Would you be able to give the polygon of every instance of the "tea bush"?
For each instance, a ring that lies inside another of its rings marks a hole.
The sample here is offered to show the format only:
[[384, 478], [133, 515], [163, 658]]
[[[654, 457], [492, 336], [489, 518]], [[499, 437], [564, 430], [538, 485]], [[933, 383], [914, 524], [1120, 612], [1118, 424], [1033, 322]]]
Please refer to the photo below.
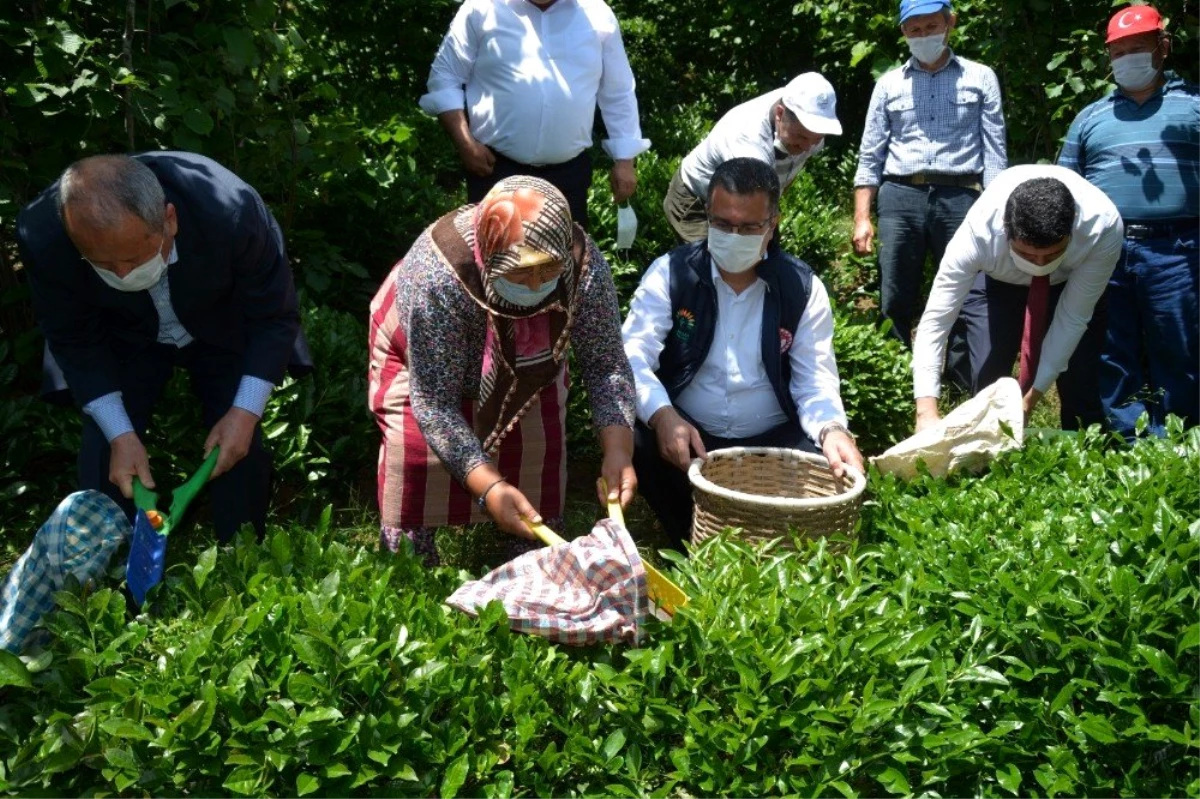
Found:
[[326, 515], [311, 528], [276, 529], [265, 544], [206, 550], [193, 563], [173, 566], [151, 614], [128, 619], [121, 594], [109, 588], [61, 593], [48, 648], [33, 658], [0, 657], [0, 790], [10, 794], [297, 795], [657, 795], [1197, 795], [1197, 779], [1200, 521], [1194, 489], [1200, 476], [1200, 432], [1173, 425], [1169, 438], [1118, 448], [1097, 434], [1031, 442], [981, 476], [902, 483], [873, 474], [858, 546], [838, 555], [817, 544], [792, 552], [714, 540], [677, 564], [677, 576], [694, 600], [670, 625], [650, 621], [644, 646], [572, 650], [509, 632], [499, 605], [472, 621], [441, 602], [467, 575], [345, 545]]

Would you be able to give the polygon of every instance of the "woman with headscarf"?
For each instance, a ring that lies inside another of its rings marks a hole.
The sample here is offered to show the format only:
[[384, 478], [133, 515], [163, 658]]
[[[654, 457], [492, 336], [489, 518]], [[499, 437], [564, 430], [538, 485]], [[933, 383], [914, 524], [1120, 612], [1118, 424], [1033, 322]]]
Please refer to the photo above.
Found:
[[529, 547], [530, 533], [522, 520], [555, 522], [562, 517], [566, 481], [565, 440], [569, 345], [575, 348], [603, 452], [601, 474], [613, 495], [626, 505], [637, 490], [632, 461], [635, 390], [632, 373], [623, 352], [616, 292], [608, 265], [592, 240], [572, 221], [565, 197], [547, 181], [518, 175], [499, 182], [481, 202], [451, 211], [425, 230], [390, 274], [371, 303], [369, 404], [384, 435], [377, 465], [382, 542], [394, 552], [405, 535], [429, 564], [438, 562], [432, 536], [437, 527], [492, 520], [510, 536], [514, 555]]

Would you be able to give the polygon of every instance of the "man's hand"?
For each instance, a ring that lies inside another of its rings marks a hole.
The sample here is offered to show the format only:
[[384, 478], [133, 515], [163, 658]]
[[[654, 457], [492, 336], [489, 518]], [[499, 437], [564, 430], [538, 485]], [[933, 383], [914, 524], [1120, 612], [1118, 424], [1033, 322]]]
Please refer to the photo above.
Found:
[[109, 480], [118, 487], [125, 498], [133, 497], [132, 481], [135, 476], [139, 478], [143, 485], [149, 489], [155, 489], [155, 484], [150, 471], [147, 453], [137, 433], [130, 431], [115, 438], [110, 445], [110, 465]]
[[481, 177], [491, 176], [495, 165], [496, 157], [492, 150], [479, 142], [472, 137], [468, 137], [458, 148], [458, 152], [465, 169], [471, 174]]
[[847, 433], [839, 429], [829, 430], [825, 436], [822, 448], [824, 454], [835, 476], [841, 478], [845, 473], [845, 465], [852, 466], [860, 472], [865, 473], [863, 458], [854, 441]]
[[232, 407], [214, 426], [205, 441], [204, 450], [205, 458], [209, 455], [214, 447], [219, 446], [220, 450], [217, 462], [210, 479], [214, 479], [234, 467], [248, 453], [259, 418], [246, 410], [236, 407]]
[[693, 452], [696, 457], [706, 458], [707, 454], [699, 432], [695, 427], [684, 420], [673, 407], [668, 405], [657, 410], [649, 422], [657, 437], [659, 454], [667, 462], [686, 472], [693, 458]]
[[1026, 426], [1028, 426], [1031, 414], [1043, 396], [1043, 393], [1031, 387], [1028, 392], [1023, 397], [1023, 401], [1024, 421]]
[[487, 491], [485, 500], [486, 510], [489, 515], [503, 532], [519, 538], [537, 540], [535, 536], [524, 523], [523, 519], [535, 524], [541, 522], [542, 518], [519, 489], [505, 482], [500, 482]]
[[610, 173], [610, 182], [614, 199], [617, 204], [624, 204], [636, 191], [637, 180], [633, 159], [615, 160]]
[[856, 254], [861, 256], [868, 255], [873, 252], [874, 227], [869, 219], [860, 219], [855, 222], [852, 240], [854, 250]]
[[915, 432], [919, 433], [926, 429], [934, 426], [940, 422], [940, 417], [937, 405], [937, 398], [933, 397], [921, 397], [916, 399], [916, 409]]

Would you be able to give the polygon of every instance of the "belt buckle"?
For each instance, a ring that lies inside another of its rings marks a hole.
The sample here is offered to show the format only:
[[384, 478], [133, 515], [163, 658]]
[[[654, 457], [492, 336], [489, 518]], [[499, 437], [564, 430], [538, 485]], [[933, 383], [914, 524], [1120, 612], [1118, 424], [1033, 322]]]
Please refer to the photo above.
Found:
[[927, 185], [928, 181], [927, 176], [923, 173], [917, 172], [910, 177], [911, 185], [918, 186]]

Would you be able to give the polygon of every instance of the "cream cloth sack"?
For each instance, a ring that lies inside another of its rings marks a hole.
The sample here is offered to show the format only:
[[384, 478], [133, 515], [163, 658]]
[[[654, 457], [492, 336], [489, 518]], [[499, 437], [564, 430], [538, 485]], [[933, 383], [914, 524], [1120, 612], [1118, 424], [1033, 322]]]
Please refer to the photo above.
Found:
[[1003, 451], [1021, 448], [1024, 436], [1024, 417], [1021, 391], [1015, 378], [1002, 378], [953, 410], [936, 425], [912, 436], [871, 460], [881, 472], [894, 474], [906, 480], [917, 476], [917, 462], [923, 459], [931, 475], [940, 478], [960, 469], [979, 471]]

